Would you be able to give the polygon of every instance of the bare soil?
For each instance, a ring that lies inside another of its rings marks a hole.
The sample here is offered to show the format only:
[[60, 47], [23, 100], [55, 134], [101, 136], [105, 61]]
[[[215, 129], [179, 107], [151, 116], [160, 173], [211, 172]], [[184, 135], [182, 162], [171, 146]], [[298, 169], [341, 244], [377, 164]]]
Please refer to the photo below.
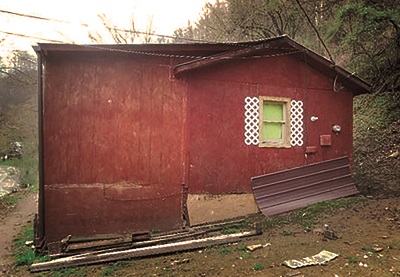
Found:
[[12, 255], [12, 247], [13, 237], [20, 232], [21, 228], [26, 224], [33, 224], [34, 213], [35, 214], [37, 210], [37, 195], [26, 195], [25, 196], [23, 192], [19, 192], [24, 199], [19, 200], [15, 206], [10, 206], [0, 201], [0, 276], [7, 276], [14, 266], [14, 263]]
[[[262, 235], [245, 239], [240, 243], [172, 255], [134, 260], [120, 264], [116, 263], [107, 265], [109, 269], [115, 268], [111, 276], [378, 276], [400, 276], [400, 198], [375, 200], [367, 199], [354, 204], [351, 208], [338, 210], [321, 215], [316, 226], [324, 229], [325, 223], [340, 238], [332, 240], [324, 238], [316, 232], [306, 230], [298, 224], [284, 224], [285, 216], [276, 216], [276, 220], [282, 220], [282, 225], [271, 229], [267, 227]], [[322, 250], [333, 252], [340, 256], [322, 266], [310, 266], [297, 269], [291, 269], [281, 264], [287, 259], [298, 259], [318, 254]], [[106, 272], [104, 265], [86, 268], [88, 276], [100, 276]], [[268, 242], [272, 245], [250, 252], [243, 251], [243, 246], [261, 244], [265, 246]], [[256, 219], [265, 221], [264, 216], [260, 215]]]
[[[125, 261], [42, 273], [32, 276], [378, 276], [400, 276], [400, 198], [382, 199], [363, 198], [359, 197], [358, 201], [345, 208], [344, 207], [324, 212], [318, 217], [312, 229], [305, 228], [302, 221], [287, 223], [294, 212], [282, 215], [274, 216], [267, 219], [261, 214], [251, 217], [252, 220], [262, 222], [264, 231], [262, 235], [245, 239], [238, 243], [156, 257], [129, 260]], [[9, 243], [12, 239], [12, 234], [17, 233], [21, 223], [32, 220], [32, 209], [36, 204], [36, 200], [33, 196], [21, 201], [13, 212], [2, 223], [1, 243], [8, 242], [8, 248], [1, 250], [1, 262], [6, 257], [6, 265], [12, 268]], [[322, 249], [338, 254], [337, 258], [328, 262], [324, 265], [309, 266], [296, 269], [292, 269], [282, 265], [283, 261], [290, 259], [299, 259], [318, 254]], [[336, 239], [326, 239], [318, 232], [326, 226], [339, 238]], [[15, 276], [23, 276], [30, 275], [26, 267], [6, 272]], [[244, 246], [257, 244], [268, 245], [252, 252], [244, 250]], [[275, 222], [273, 226], [268, 222]]]

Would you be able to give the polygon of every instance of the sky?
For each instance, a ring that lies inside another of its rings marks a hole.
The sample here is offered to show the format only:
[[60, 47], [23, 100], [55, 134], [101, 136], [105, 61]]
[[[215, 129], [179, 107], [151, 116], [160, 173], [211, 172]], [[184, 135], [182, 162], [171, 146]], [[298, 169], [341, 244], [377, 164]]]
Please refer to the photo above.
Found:
[[[70, 0], [66, 1], [44, 0], [0, 0], [0, 53], [3, 57], [13, 50], [29, 50], [38, 42], [52, 42], [37, 39], [41, 38], [69, 43], [87, 44], [92, 43], [88, 36], [88, 31], [103, 33], [104, 43], [114, 43], [106, 34], [98, 15], [104, 13], [112, 24], [122, 29], [131, 29], [133, 17], [136, 31], [145, 31], [152, 19], [152, 29], [156, 34], [171, 35], [175, 29], [187, 26], [188, 20], [192, 22], [197, 21], [206, 2], [215, 2], [215, 0]], [[64, 22], [41, 20], [9, 14], [3, 11], [53, 19]], [[3, 32], [26, 35], [34, 38], [20, 37]]]

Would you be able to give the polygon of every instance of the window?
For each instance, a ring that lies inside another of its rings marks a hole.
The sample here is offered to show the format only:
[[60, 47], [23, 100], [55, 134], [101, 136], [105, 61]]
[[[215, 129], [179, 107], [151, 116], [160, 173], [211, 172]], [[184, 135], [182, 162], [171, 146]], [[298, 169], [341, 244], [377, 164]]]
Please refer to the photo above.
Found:
[[290, 98], [271, 97], [261, 96], [259, 98], [259, 122], [260, 126], [259, 133], [259, 147], [277, 147], [290, 148]]

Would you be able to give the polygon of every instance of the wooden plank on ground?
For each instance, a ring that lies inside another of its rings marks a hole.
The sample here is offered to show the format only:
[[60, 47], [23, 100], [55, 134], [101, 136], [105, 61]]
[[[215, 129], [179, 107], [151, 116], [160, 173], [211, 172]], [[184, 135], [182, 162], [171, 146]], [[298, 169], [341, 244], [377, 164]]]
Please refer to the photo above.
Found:
[[236, 242], [241, 240], [242, 238], [261, 234], [261, 230], [253, 230], [251, 231], [227, 235], [224, 235], [206, 238], [179, 242], [161, 245], [118, 251], [116, 251], [94, 255], [82, 256], [74, 256], [62, 258], [47, 262], [31, 264], [30, 272], [38, 272], [63, 267], [69, 267], [99, 263], [108, 262], [125, 259], [143, 257], [162, 254], [172, 253], [181, 251], [192, 250], [217, 245]]

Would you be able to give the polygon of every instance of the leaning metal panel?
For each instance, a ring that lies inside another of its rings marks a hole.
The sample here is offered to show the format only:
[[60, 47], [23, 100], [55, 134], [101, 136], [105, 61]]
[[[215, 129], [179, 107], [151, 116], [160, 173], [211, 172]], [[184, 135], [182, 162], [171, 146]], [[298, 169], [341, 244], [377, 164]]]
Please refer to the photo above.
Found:
[[291, 103], [291, 109], [290, 113], [291, 123], [291, 146], [302, 146], [303, 144], [303, 130], [304, 132], [303, 125], [303, 103], [302, 101], [298, 101], [292, 100]]
[[259, 143], [259, 98], [257, 97], [246, 97], [245, 100], [245, 134], [244, 132], [245, 139], [244, 141], [246, 145], [258, 145]]

